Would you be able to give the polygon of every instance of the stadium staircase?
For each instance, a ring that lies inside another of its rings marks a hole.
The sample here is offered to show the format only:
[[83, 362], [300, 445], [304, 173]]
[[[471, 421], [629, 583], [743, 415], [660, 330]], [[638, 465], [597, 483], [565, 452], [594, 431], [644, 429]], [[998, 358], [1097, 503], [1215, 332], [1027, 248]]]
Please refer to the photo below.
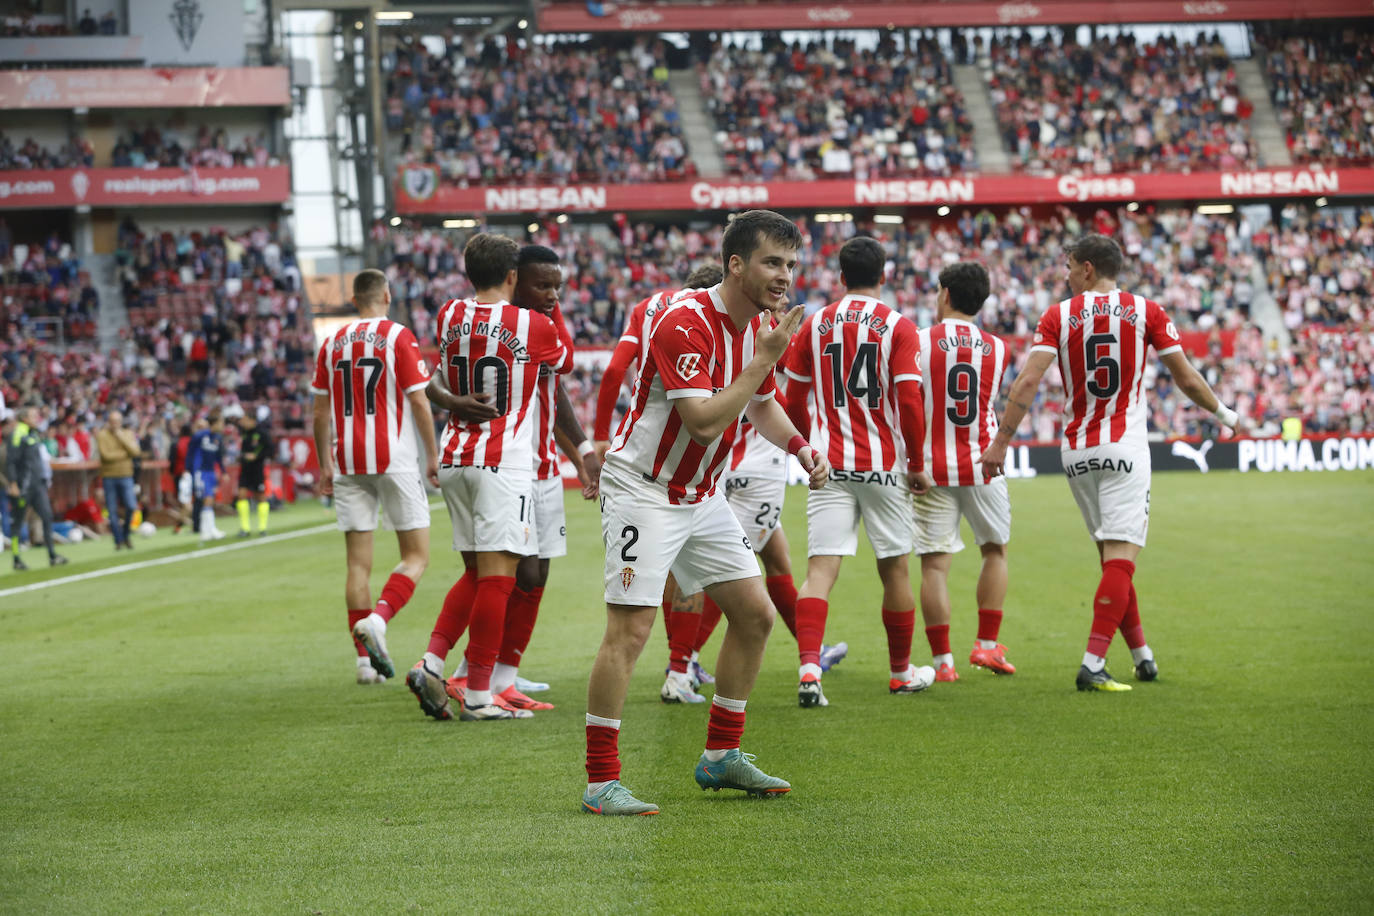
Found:
[[980, 171], [995, 174], [1010, 172], [1010, 160], [1004, 147], [983, 76], [978, 67], [973, 65], [953, 65], [954, 82], [965, 101], [966, 110], [974, 128], [975, 150]]
[[100, 305], [98, 313], [97, 331], [100, 348], [104, 353], [118, 346], [120, 332], [129, 326], [128, 313], [116, 275], [116, 256], [112, 254], [91, 254], [82, 259], [90, 275], [91, 282], [98, 295]]
[[1250, 126], [1259, 154], [1260, 164], [1265, 167], [1287, 167], [1293, 164], [1284, 136], [1272, 103], [1268, 85], [1263, 75], [1264, 51], [1260, 48], [1254, 57], [1233, 60], [1240, 92], [1254, 105]]
[[669, 84], [676, 102], [689, 155], [701, 177], [711, 179], [723, 177], [725, 170], [716, 140], [714, 122], [706, 108], [695, 68], [670, 71]]
[[1284, 322], [1282, 311], [1270, 288], [1268, 274], [1257, 257], [1252, 267], [1250, 279], [1254, 290], [1250, 311], [1250, 321], [1259, 328], [1266, 342], [1276, 340], [1283, 346], [1287, 346], [1291, 341], [1291, 336]]

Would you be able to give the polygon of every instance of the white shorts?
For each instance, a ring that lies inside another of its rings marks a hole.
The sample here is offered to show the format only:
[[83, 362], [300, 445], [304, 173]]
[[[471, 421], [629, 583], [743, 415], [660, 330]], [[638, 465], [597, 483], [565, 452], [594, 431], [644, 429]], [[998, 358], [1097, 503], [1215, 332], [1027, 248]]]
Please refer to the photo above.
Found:
[[863, 520], [869, 541], [878, 559], [910, 553], [914, 542], [914, 525], [911, 498], [904, 473], [832, 470], [830, 481], [824, 488], [809, 492], [807, 509], [808, 527], [808, 556], [854, 556], [857, 550], [859, 520]]
[[192, 475], [189, 471], [185, 471], [179, 477], [177, 483], [177, 496], [178, 502], [184, 505], [192, 503], [194, 494], [193, 489], [193, 480]]
[[389, 530], [405, 531], [430, 527], [429, 505], [418, 469], [404, 472], [391, 474], [337, 475], [334, 479], [334, 505], [339, 529], [343, 531], [371, 531], [376, 530], [380, 506], [383, 527]]
[[524, 556], [533, 555], [537, 550], [534, 523], [535, 512], [532, 470], [526, 472], [505, 468], [450, 466], [439, 469], [440, 485], [452, 524], [454, 551], [503, 552]]
[[1149, 517], [1151, 463], [1148, 448], [1117, 443], [1062, 452], [1062, 461], [1071, 491], [1094, 541], [1115, 540], [1145, 546]]
[[924, 495], [915, 498], [915, 518], [916, 524], [915, 553], [920, 554], [956, 553], [964, 548], [960, 533], [960, 517], [967, 519], [977, 545], [1009, 543], [1011, 515], [1006, 479], [1000, 476], [985, 484], [961, 486], [936, 486]]
[[721, 482], [728, 502], [741, 527], [749, 538], [755, 553], [761, 552], [779, 527], [781, 512], [784, 504], [787, 486], [785, 481], [746, 476], [725, 476]]
[[537, 553], [539, 558], [546, 559], [565, 556], [567, 552], [566, 525], [563, 482], [560, 477], [545, 480], [535, 480], [533, 485], [535, 512], [534, 518], [537, 535]]
[[601, 515], [605, 560], [605, 599], [607, 603], [640, 607], [658, 606], [670, 571], [682, 592], [691, 595], [717, 583], [759, 576], [759, 569], [751, 547], [724, 495], [718, 490], [704, 501], [689, 505], [670, 505], [661, 486], [627, 481], [603, 472], [601, 480]]

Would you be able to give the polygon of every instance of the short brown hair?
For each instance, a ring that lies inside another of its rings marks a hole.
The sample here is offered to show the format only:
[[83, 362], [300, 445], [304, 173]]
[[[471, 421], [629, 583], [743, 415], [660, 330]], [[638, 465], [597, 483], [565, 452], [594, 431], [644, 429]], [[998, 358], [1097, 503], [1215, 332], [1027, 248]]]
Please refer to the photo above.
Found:
[[978, 262], [965, 261], [948, 265], [941, 270], [938, 277], [940, 287], [949, 291], [951, 307], [965, 315], [976, 315], [990, 295], [990, 280], [986, 268]]
[[1115, 240], [1100, 234], [1089, 234], [1067, 245], [1064, 250], [1078, 263], [1091, 263], [1098, 275], [1110, 279], [1115, 279], [1121, 271], [1124, 261], [1123, 253]]
[[377, 269], [369, 268], [361, 271], [355, 276], [352, 287], [352, 297], [357, 301], [370, 304], [380, 299], [382, 292], [388, 285], [387, 277], [383, 272]]
[[803, 243], [803, 237], [795, 222], [772, 210], [750, 210], [739, 214], [727, 225], [722, 238], [722, 264], [728, 267], [732, 256], [739, 255], [747, 264], [763, 238], [794, 251], [800, 249]]
[[712, 263], [708, 263], [699, 266], [692, 270], [685, 279], [685, 288], [692, 289], [700, 289], [713, 287], [721, 283], [723, 279], [723, 271], [720, 265]]
[[464, 260], [465, 272], [476, 290], [483, 290], [498, 286], [505, 282], [510, 272], [517, 269], [521, 247], [511, 238], [491, 233], [478, 233], [469, 240], [464, 249]]

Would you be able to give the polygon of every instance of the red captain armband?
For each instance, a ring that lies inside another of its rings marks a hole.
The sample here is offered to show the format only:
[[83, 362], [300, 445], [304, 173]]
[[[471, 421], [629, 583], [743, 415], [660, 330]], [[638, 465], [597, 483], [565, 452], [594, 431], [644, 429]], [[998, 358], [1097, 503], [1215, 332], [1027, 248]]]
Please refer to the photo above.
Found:
[[811, 447], [806, 438], [799, 434], [792, 437], [789, 441], [787, 449], [788, 453], [793, 456], [797, 455], [802, 448]]

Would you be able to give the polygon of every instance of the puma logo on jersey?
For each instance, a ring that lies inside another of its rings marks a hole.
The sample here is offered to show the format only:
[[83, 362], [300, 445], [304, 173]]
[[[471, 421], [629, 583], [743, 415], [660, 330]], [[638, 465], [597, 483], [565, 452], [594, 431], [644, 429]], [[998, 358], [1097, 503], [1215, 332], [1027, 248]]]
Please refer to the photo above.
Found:
[[1195, 448], [1189, 444], [1180, 440], [1172, 444], [1171, 452], [1173, 456], [1187, 459], [1192, 461], [1202, 473], [1207, 473], [1209, 469], [1206, 454], [1214, 444], [1212, 440], [1204, 441], [1200, 448]]
[[680, 325], [675, 325], [676, 329], [682, 332], [686, 338], [690, 339], [690, 330]]

